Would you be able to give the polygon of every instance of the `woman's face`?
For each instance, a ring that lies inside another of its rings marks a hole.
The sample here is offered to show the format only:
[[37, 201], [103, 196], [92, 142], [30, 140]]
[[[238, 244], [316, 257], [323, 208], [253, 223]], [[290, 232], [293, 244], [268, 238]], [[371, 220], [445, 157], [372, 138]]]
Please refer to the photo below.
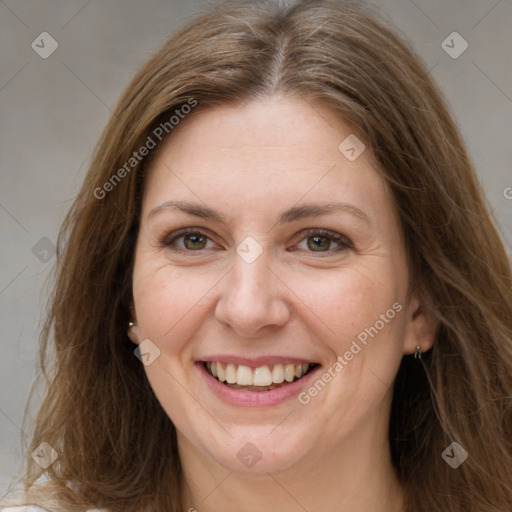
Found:
[[133, 292], [136, 326], [130, 334], [141, 346], [147, 376], [158, 400], [177, 428], [181, 457], [191, 455], [234, 471], [272, 472], [304, 462], [314, 463], [364, 442], [385, 443], [392, 391], [391, 386], [403, 354], [413, 352], [418, 343], [426, 351], [429, 337], [416, 298], [408, 296], [408, 272], [397, 219], [384, 182], [372, 166], [370, 154], [352, 137], [350, 128], [323, 105], [277, 96], [243, 105], [212, 108], [182, 121], [151, 167], [145, 188], [133, 279]]

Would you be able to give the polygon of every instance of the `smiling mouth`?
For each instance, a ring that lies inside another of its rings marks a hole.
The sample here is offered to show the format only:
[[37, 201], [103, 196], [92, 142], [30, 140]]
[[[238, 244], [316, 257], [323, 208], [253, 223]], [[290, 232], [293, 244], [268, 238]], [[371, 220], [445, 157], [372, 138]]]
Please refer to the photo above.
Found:
[[254, 368], [244, 365], [239, 365], [214, 361], [209, 361], [204, 363], [205, 368], [210, 375], [217, 380], [230, 388], [248, 391], [270, 391], [287, 385], [300, 379], [313, 370], [317, 365], [316, 363], [294, 364], [284, 364], [266, 365]]

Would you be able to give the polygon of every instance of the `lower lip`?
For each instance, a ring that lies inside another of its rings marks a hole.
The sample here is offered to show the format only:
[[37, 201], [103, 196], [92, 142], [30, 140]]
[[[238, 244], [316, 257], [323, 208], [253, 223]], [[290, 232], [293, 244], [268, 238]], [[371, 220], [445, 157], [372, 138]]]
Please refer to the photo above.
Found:
[[232, 388], [222, 383], [212, 376], [206, 369], [203, 363], [196, 363], [198, 367], [205, 379], [207, 384], [214, 394], [222, 400], [230, 405], [241, 407], [267, 407], [279, 405], [297, 396], [303, 389], [307, 387], [317, 372], [320, 368], [320, 366], [315, 367], [306, 375], [298, 380], [275, 389], [267, 391], [246, 391]]

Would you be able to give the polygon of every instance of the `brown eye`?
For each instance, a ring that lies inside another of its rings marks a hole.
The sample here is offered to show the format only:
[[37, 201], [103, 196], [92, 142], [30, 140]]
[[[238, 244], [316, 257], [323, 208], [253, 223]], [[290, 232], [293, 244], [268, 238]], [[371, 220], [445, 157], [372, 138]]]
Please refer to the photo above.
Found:
[[[330, 254], [344, 250], [349, 249], [353, 247], [350, 241], [346, 238], [336, 233], [317, 229], [312, 229], [304, 233], [305, 236], [296, 247], [306, 250], [307, 252], [324, 253]], [[301, 247], [301, 244], [305, 244], [305, 246]]]
[[196, 250], [204, 249], [206, 245], [207, 237], [204, 236], [198, 233], [194, 234], [188, 234], [183, 236], [184, 245], [187, 249], [192, 250]]
[[167, 236], [162, 242], [162, 246], [170, 248], [178, 252], [197, 252], [211, 248], [215, 245], [206, 234], [200, 231], [192, 229], [185, 229]]
[[308, 248], [316, 252], [321, 251], [328, 250], [332, 241], [326, 237], [318, 236], [307, 237], [307, 244]]

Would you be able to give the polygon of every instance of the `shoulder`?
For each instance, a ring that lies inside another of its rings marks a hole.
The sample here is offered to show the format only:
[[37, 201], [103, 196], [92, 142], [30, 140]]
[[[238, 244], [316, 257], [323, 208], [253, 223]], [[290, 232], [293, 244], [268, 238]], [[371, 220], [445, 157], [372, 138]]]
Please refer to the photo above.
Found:
[[[3, 508], [0, 508], [0, 512], [50, 512], [46, 509], [32, 505], [21, 505], [17, 506], [11, 506]], [[90, 509], [85, 512], [108, 512], [104, 509]]]
[[45, 509], [37, 506], [31, 505], [11, 505], [13, 506], [3, 507], [0, 508], [0, 512], [49, 512]]
[[[23, 491], [15, 491], [9, 494], [0, 501], [0, 512], [52, 512], [52, 510], [44, 507], [31, 504], [23, 504], [28, 501], [27, 496]], [[51, 481], [46, 474], [42, 474], [35, 482], [37, 484], [44, 484]], [[109, 512], [107, 509], [91, 508], [86, 510], [84, 508], [84, 512]]]

